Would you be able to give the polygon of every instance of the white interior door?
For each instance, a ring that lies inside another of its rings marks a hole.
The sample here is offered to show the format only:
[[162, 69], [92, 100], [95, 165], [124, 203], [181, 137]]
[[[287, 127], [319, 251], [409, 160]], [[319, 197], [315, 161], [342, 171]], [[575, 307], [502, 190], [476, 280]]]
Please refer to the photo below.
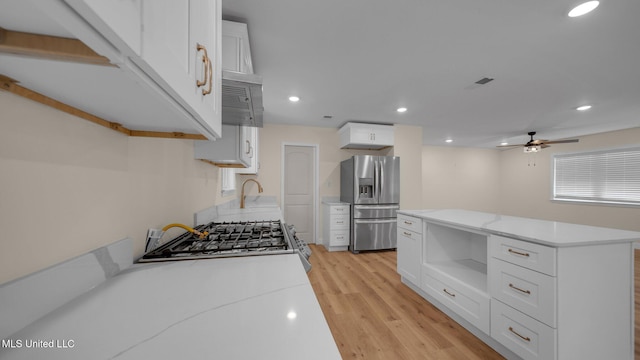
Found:
[[317, 146], [293, 145], [284, 145], [283, 158], [283, 206], [284, 218], [286, 223], [295, 226], [298, 237], [309, 243], [316, 243], [316, 222], [317, 174], [316, 170], [317, 166]]

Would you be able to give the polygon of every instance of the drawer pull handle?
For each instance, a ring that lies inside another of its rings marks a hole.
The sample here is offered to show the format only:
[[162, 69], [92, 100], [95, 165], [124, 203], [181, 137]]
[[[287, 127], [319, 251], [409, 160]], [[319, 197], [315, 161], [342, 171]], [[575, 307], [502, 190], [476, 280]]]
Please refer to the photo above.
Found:
[[530, 256], [529, 253], [525, 253], [513, 250], [514, 249], [508, 249], [509, 252], [517, 255], [528, 257]]
[[411, 237], [411, 233], [405, 232], [403, 232], [404, 235], [410, 237]]
[[528, 337], [525, 337], [520, 334], [517, 332], [511, 327], [509, 327], [509, 331], [511, 332], [525, 341], [529, 342], [532, 340]]
[[529, 295], [531, 294], [531, 291], [527, 290], [524, 290], [515, 286], [511, 283], [510, 282], [509, 287], [520, 292], [525, 293]]
[[405, 221], [403, 222], [407, 225], [413, 225], [413, 223], [409, 221]]
[[456, 295], [448, 291], [447, 290], [446, 288], [442, 290], [448, 295], [452, 297], [455, 297]]
[[338, 221], [335, 223], [339, 224], [343, 224], [345, 222], [343, 221]]

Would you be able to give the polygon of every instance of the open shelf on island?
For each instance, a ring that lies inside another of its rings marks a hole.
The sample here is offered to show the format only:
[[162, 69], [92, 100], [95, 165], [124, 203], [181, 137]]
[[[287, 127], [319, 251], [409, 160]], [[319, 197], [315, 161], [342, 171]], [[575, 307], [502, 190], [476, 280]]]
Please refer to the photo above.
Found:
[[427, 222], [423, 260], [425, 265], [441, 273], [475, 289], [483, 293], [488, 293], [487, 274], [487, 235], [476, 231], [452, 227]]
[[427, 266], [474, 288], [484, 293], [488, 293], [487, 282], [487, 268], [486, 264], [470, 259], [463, 259], [461, 260], [457, 260], [437, 262], [431, 262], [427, 264]]

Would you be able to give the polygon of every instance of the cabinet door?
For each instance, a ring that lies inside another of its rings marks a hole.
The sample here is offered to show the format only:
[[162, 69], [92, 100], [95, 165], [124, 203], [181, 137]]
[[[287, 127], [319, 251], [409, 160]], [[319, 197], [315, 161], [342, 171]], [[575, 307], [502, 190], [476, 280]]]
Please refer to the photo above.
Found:
[[249, 165], [245, 168], [240, 168], [236, 169], [236, 173], [241, 174], [257, 174], [259, 169], [259, 145], [258, 141], [259, 129], [255, 127], [244, 127], [247, 132], [249, 132], [249, 145], [245, 141], [245, 146], [250, 145], [249, 154]]
[[130, 49], [132, 54], [140, 55], [141, 45], [141, 20], [142, 15], [141, 8], [141, 0], [114, 0], [110, 1], [98, 0], [64, 0], [68, 4], [104, 36], [121, 51], [125, 52], [122, 45], [124, 44]]
[[413, 231], [399, 227], [397, 229], [397, 272], [402, 276], [415, 285], [420, 286], [421, 261], [420, 257], [421, 253], [421, 249], [422, 235]]
[[154, 72], [150, 76], [157, 82], [191, 113], [208, 134], [218, 137], [221, 132], [221, 109], [220, 26], [220, 2], [201, 0], [177, 1], [165, 0], [144, 0], [142, 6], [143, 15], [142, 52], [143, 66]]
[[373, 134], [370, 127], [353, 126], [350, 130], [350, 142], [360, 144], [365, 144], [373, 142]]
[[394, 132], [392, 127], [378, 127], [371, 129], [373, 143], [377, 145], [388, 145], [390, 146], [394, 144]]
[[227, 21], [222, 21], [222, 69], [238, 72], [253, 74], [253, 69], [251, 59], [251, 55], [248, 36], [248, 32], [246, 24]]
[[240, 160], [245, 163], [250, 164], [255, 150], [254, 151], [253, 136], [253, 132], [251, 127], [241, 126], [240, 129], [241, 131], [239, 147], [240, 145], [239, 152]]

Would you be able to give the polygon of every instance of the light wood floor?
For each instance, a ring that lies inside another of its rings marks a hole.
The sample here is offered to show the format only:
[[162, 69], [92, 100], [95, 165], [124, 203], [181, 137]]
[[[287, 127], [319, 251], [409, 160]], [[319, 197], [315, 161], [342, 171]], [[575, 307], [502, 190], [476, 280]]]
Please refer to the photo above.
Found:
[[[323, 246], [310, 245], [314, 253], [311, 257], [312, 269], [308, 274], [311, 283], [343, 359], [400, 359], [476, 360], [504, 359], [500, 355], [402, 283], [396, 271], [396, 251], [365, 252], [355, 255], [349, 252], [327, 252]], [[636, 342], [635, 349], [636, 359], [640, 359], [640, 323], [639, 311], [640, 287], [640, 250], [635, 251]]]

